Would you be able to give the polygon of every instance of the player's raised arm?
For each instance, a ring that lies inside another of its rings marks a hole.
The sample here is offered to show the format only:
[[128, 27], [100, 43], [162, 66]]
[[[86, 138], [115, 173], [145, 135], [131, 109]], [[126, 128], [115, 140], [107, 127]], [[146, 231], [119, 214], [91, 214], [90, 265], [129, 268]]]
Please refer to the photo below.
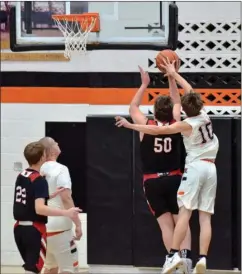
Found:
[[148, 72], [146, 72], [140, 67], [139, 67], [141, 78], [142, 83], [140, 87], [133, 98], [130, 104], [129, 112], [132, 119], [134, 123], [139, 124], [146, 124], [147, 120], [146, 116], [142, 113], [139, 107], [142, 101], [142, 100], [144, 93], [150, 82], [150, 80]]
[[181, 119], [181, 101], [180, 96], [175, 79], [173, 77], [169, 76], [168, 75], [169, 88], [170, 96], [172, 100], [174, 106], [173, 107], [173, 116], [176, 121], [180, 121]]
[[175, 61], [171, 63], [164, 59], [164, 61], [163, 59], [164, 65], [161, 64], [160, 66], [166, 71], [166, 76], [170, 76], [174, 78], [179, 85], [184, 89], [185, 93], [189, 93], [194, 92], [193, 88], [192, 87], [181, 75], [176, 72], [175, 65]]

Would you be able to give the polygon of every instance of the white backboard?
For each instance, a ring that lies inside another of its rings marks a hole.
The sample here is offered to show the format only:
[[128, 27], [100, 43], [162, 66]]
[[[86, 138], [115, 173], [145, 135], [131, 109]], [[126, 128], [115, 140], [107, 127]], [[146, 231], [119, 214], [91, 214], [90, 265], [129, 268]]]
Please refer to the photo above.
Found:
[[93, 42], [113, 44], [122, 44], [151, 45], [153, 44], [163, 46], [167, 45], [169, 36], [169, 6], [172, 2], [154, 2], [150, 1], [140, 2], [94, 2], [74, 1], [70, 2], [50, 1], [47, 2], [37, 1], [31, 2], [15, 2], [16, 8], [16, 43], [20, 45], [23, 44], [41, 45], [64, 44], [64, 38], [52, 19], [52, 14], [80, 14], [84, 12], [98, 12], [100, 15], [100, 27], [101, 29], [99, 33], [92, 33], [89, 35], [88, 42], [93, 43]]

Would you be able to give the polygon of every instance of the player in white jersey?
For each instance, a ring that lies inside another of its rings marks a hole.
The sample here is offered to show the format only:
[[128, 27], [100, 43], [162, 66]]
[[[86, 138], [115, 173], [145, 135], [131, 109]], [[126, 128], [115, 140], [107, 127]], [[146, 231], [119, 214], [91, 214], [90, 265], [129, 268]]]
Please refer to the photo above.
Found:
[[[73, 273], [78, 271], [78, 252], [74, 240], [79, 240], [82, 235], [81, 223], [78, 217], [74, 222], [76, 226], [75, 235], [73, 235], [72, 228], [72, 221], [64, 217], [49, 217], [47, 225], [47, 250], [44, 268], [45, 268], [45, 273], [58, 273], [58, 267], [60, 273]], [[40, 140], [40, 143], [43, 144], [46, 150], [46, 155], [47, 161], [42, 166], [40, 170], [41, 175], [45, 176], [48, 183], [49, 191], [51, 193], [55, 192], [57, 188], [64, 188], [60, 195], [48, 201], [48, 206], [55, 208], [65, 208], [67, 209], [73, 206], [74, 204], [71, 194], [71, 188], [72, 184], [68, 168], [65, 166], [57, 162], [57, 158], [61, 152], [57, 143], [51, 137], [45, 137]]]
[[121, 117], [116, 117], [116, 126], [123, 126], [147, 134], [156, 135], [175, 134], [180, 132], [183, 136], [184, 143], [187, 153], [185, 171], [183, 175], [181, 184], [178, 191], [178, 201], [179, 209], [178, 221], [176, 225], [172, 243], [172, 247], [164, 265], [162, 273], [169, 273], [178, 266], [182, 265], [182, 260], [179, 254], [179, 247], [185, 236], [193, 210], [199, 210], [200, 233], [200, 257], [194, 269], [194, 273], [204, 274], [206, 270], [206, 263], [207, 255], [211, 239], [212, 230], [211, 225], [211, 215], [214, 214], [214, 208], [216, 195], [217, 181], [217, 174], [215, 162], [219, 146], [218, 138], [213, 132], [211, 120], [203, 108], [203, 103], [200, 94], [195, 93], [189, 83], [177, 73], [174, 67], [174, 63], [165, 62], [163, 67], [166, 71], [166, 75], [173, 77], [184, 90], [185, 94], [181, 100], [182, 107], [187, 117], [186, 119], [168, 126], [139, 125], [130, 123], [125, 119]]

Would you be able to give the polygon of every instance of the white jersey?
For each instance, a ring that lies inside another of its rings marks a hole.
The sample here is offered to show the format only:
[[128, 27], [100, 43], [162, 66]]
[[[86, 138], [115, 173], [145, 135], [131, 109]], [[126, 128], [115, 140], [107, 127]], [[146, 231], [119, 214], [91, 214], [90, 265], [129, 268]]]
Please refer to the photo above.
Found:
[[[40, 170], [40, 174], [45, 177], [48, 183], [49, 190], [49, 194], [55, 193], [54, 192], [58, 189], [56, 188], [62, 187], [70, 189], [72, 185], [70, 176], [69, 171], [67, 167], [61, 164], [54, 161], [47, 161], [47, 162], [43, 164]], [[47, 228], [47, 232], [55, 232], [67, 230], [72, 229], [72, 221], [68, 217], [58, 216], [49, 216], [48, 219]], [[48, 206], [49, 206], [53, 208], [57, 208], [64, 209], [64, 206], [61, 198], [59, 194], [57, 196], [53, 198], [48, 200]]]
[[187, 137], [183, 135], [183, 140], [187, 155], [186, 160], [186, 164], [193, 162], [200, 159], [215, 159], [218, 151], [219, 146], [219, 142], [217, 136], [213, 132], [212, 124], [210, 119], [206, 112], [202, 110], [200, 115], [193, 117], [188, 117], [183, 121], [187, 123], [192, 126], [192, 131], [191, 136]]

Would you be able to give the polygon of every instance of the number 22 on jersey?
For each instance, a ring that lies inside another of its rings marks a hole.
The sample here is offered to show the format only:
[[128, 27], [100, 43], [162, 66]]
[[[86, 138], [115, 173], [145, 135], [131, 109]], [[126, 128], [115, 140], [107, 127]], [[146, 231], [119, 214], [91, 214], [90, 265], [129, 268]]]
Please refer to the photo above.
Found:
[[16, 189], [16, 202], [17, 202], [21, 203], [26, 204], [26, 189], [21, 187], [22, 186], [17, 186]]
[[154, 141], [154, 152], [157, 153], [163, 153], [161, 152], [167, 153], [171, 152], [172, 148], [172, 139], [169, 137], [165, 137], [167, 138], [155, 138]]

